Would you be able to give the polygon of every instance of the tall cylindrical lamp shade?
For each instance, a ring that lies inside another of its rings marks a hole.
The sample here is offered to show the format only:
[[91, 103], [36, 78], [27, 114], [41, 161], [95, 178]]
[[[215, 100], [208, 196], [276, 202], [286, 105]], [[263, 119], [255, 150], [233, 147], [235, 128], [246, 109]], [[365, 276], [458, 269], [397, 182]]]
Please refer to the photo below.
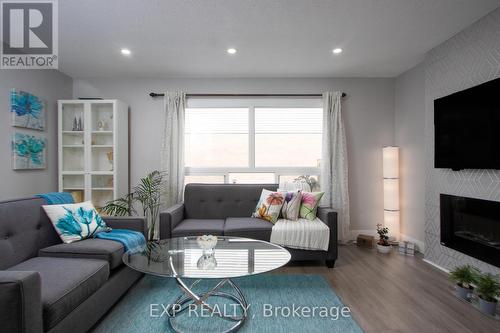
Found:
[[399, 207], [399, 147], [390, 146], [383, 148], [383, 171], [384, 203], [384, 226], [389, 228], [389, 235], [392, 240], [399, 240], [400, 230]]
[[395, 179], [399, 178], [399, 147], [389, 146], [383, 148], [383, 179]]

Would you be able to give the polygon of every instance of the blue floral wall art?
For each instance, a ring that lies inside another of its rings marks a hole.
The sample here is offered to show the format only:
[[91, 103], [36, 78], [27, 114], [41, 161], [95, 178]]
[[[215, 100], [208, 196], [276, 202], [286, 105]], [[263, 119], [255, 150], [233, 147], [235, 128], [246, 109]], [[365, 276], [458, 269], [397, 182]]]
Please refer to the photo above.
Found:
[[21, 127], [43, 131], [45, 128], [45, 102], [38, 97], [30, 93], [13, 89], [11, 91], [11, 103], [12, 125], [16, 127]]
[[46, 140], [44, 137], [15, 132], [12, 138], [12, 160], [14, 170], [33, 169], [46, 169], [46, 149], [47, 145]]

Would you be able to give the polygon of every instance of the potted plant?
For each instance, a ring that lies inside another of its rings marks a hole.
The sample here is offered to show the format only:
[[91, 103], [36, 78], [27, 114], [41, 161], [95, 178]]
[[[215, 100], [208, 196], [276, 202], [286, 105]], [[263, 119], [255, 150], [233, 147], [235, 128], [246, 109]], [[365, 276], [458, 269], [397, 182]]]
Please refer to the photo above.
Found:
[[457, 266], [454, 270], [450, 272], [450, 279], [456, 283], [456, 289], [457, 295], [461, 298], [468, 300], [473, 290], [473, 288], [471, 284], [475, 282], [477, 278], [480, 273], [478, 269], [470, 265], [465, 265], [461, 266]]
[[490, 273], [486, 273], [478, 276], [476, 282], [476, 291], [479, 297], [479, 304], [480, 310], [484, 313], [491, 315], [495, 315], [497, 301], [496, 298], [500, 296], [500, 284], [499, 277], [494, 275]]
[[139, 209], [142, 209], [142, 216], [146, 217], [148, 223], [149, 233], [148, 237], [149, 241], [153, 241], [155, 237], [156, 224], [159, 218], [161, 203], [161, 199], [165, 189], [164, 174], [158, 171], [154, 171], [141, 178], [137, 186], [133, 187], [132, 192], [123, 197], [106, 203], [102, 210], [105, 213], [112, 216], [125, 216], [137, 213], [135, 205], [139, 203]]
[[379, 240], [377, 243], [377, 249], [379, 253], [387, 254], [391, 251], [391, 247], [388, 241], [389, 237], [388, 236], [389, 229], [387, 227], [383, 227], [382, 224], [377, 224], [377, 232], [379, 236]]

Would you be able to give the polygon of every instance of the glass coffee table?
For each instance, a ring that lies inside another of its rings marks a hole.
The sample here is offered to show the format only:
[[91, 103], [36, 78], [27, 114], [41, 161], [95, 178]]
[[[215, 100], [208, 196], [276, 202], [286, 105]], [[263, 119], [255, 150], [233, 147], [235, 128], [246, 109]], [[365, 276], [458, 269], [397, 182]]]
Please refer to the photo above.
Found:
[[[148, 274], [164, 277], [174, 278], [181, 292], [175, 301], [168, 308], [169, 324], [174, 331], [179, 332], [175, 327], [174, 320], [191, 306], [199, 306], [213, 314], [230, 322], [229, 328], [223, 332], [235, 332], [243, 325], [248, 315], [247, 311], [248, 305], [243, 293], [231, 278], [249, 276], [271, 271], [288, 263], [291, 258], [290, 252], [280, 246], [263, 241], [245, 238], [219, 236], [207, 239], [193, 236], [148, 242], [145, 246], [128, 251], [123, 256], [124, 263], [132, 269]], [[214, 305], [209, 303], [210, 297], [225, 298], [240, 307], [241, 314], [228, 315], [219, 311], [214, 311]], [[193, 292], [193, 287], [205, 279], [214, 279], [214, 286], [210, 289], [199, 293]], [[234, 292], [225, 292], [220, 289], [227, 284]], [[196, 279], [189, 285], [182, 279]]]

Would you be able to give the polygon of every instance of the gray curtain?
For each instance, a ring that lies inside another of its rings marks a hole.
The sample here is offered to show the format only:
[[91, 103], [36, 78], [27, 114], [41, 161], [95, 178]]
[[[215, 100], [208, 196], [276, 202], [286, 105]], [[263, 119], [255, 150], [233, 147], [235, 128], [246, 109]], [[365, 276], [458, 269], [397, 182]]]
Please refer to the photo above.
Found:
[[166, 92], [164, 99], [164, 119], [163, 134], [161, 156], [161, 169], [165, 174], [166, 187], [165, 200], [166, 208], [183, 201], [184, 174], [184, 133], [185, 111], [186, 100], [184, 92]]
[[322, 204], [333, 208], [338, 214], [338, 235], [339, 241], [344, 243], [350, 240], [350, 225], [349, 202], [348, 179], [348, 163], [345, 130], [342, 119], [341, 108], [341, 104], [342, 92], [325, 92], [323, 95], [323, 140], [321, 170], [321, 188], [325, 193], [323, 197]]

